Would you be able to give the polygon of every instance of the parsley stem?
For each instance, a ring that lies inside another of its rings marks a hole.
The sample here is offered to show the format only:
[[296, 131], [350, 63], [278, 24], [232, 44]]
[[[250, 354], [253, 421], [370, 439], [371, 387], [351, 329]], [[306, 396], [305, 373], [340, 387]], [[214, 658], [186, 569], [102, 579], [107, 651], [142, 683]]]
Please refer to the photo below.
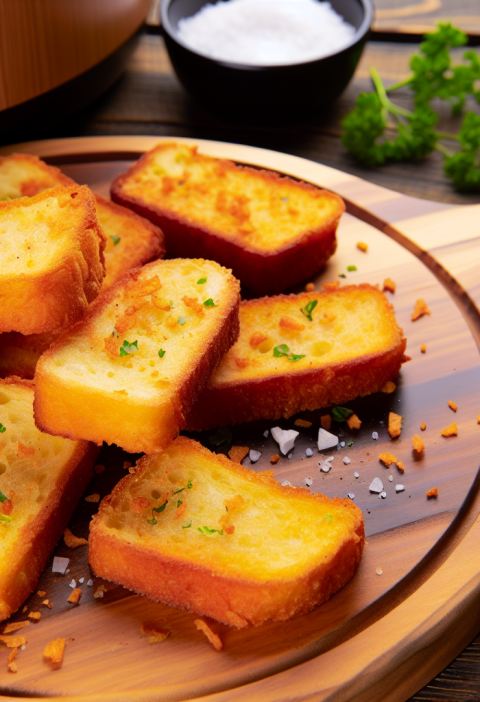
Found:
[[450, 151], [445, 147], [441, 144], [437, 143], [434, 148], [436, 150], [443, 154], [445, 156], [449, 157], [453, 156], [452, 152]]
[[411, 76], [406, 79], [395, 84], [387, 88], [386, 87], [386, 92], [390, 92], [409, 85], [411, 83], [413, 76]]
[[459, 141], [459, 136], [454, 134], [442, 132], [435, 132], [436, 136], [440, 139], [447, 139]]
[[371, 66], [370, 70], [370, 74], [381, 103], [384, 108], [394, 116], [401, 115], [408, 118], [412, 117], [413, 113], [398, 106], [393, 104], [388, 98], [385, 87], [376, 68]]

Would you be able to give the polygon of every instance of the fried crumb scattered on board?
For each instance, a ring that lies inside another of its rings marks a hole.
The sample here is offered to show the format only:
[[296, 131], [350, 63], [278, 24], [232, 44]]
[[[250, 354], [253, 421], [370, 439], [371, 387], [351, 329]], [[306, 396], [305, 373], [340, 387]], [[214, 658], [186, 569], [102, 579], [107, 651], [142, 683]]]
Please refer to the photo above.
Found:
[[381, 392], [388, 394], [389, 394], [393, 393], [396, 389], [396, 384], [392, 381], [387, 381], [383, 387], [381, 388]]
[[390, 411], [388, 419], [388, 431], [391, 438], [395, 438], [401, 435], [402, 425], [403, 416], [397, 414]]
[[107, 592], [107, 587], [103, 584], [101, 584], [94, 592], [94, 598], [99, 599], [97, 598], [102, 598], [104, 597], [104, 593]]
[[477, 424], [479, 424], [480, 426], [480, 413], [477, 417]]
[[85, 496], [85, 501], [93, 503], [96, 503], [100, 501], [100, 496], [98, 493], [94, 493], [90, 495], [86, 497]]
[[0, 642], [5, 643], [8, 648], [13, 648], [20, 647], [26, 645], [27, 641], [24, 636], [20, 635], [16, 635], [14, 636], [10, 635], [6, 636], [4, 635], [0, 635]]
[[140, 630], [142, 635], [147, 635], [148, 637], [147, 642], [151, 644], [165, 640], [171, 633], [170, 630], [147, 626], [142, 624]]
[[198, 630], [203, 632], [207, 638], [214, 648], [218, 651], [222, 650], [223, 644], [219, 637], [212, 630], [205, 621], [197, 618], [194, 622]]
[[82, 589], [80, 588], [74, 588], [70, 595], [68, 599], [68, 602], [74, 604], [78, 604], [82, 595]]
[[97, 464], [94, 469], [97, 474], [101, 474], [105, 469], [105, 466], [101, 464]]
[[350, 429], [360, 429], [362, 422], [356, 414], [352, 414], [346, 421]]
[[6, 625], [3, 631], [3, 634], [8, 634], [19, 630], [25, 627], [30, 625], [31, 622], [28, 620], [23, 620], [25, 621], [16, 622], [12, 622]]
[[458, 408], [457, 404], [456, 403], [452, 401], [448, 401], [448, 406], [455, 412], [457, 412]]
[[57, 669], [61, 667], [63, 660], [66, 638], [58, 638], [48, 643], [43, 652], [43, 658], [53, 669]]
[[320, 417], [320, 419], [321, 427], [327, 431], [330, 430], [332, 421], [331, 416], [328, 414]]
[[427, 353], [426, 352], [426, 345], [422, 343], [420, 346], [420, 349], [423, 354]]
[[383, 286], [383, 291], [390, 291], [391, 293], [395, 293], [396, 289], [396, 284], [392, 279], [388, 278], [387, 277], [384, 281]]
[[312, 426], [312, 422], [311, 422], [300, 418], [295, 420], [294, 425], [297, 426], [305, 428], [309, 428]]
[[42, 604], [50, 609], [54, 608], [53, 607], [53, 603], [50, 602], [49, 599], [46, 599], [42, 601]]
[[243, 446], [232, 446], [228, 453], [229, 458], [233, 461], [240, 464], [244, 458], [248, 455], [249, 451], [249, 447]]
[[68, 527], [64, 532], [64, 541], [68, 548], [75, 548], [79, 546], [88, 544], [88, 541], [84, 538], [75, 536]]
[[274, 464], [278, 463], [279, 459], [280, 459], [280, 455], [279, 454], [275, 454], [270, 457], [270, 463], [272, 464]]
[[26, 604], [22, 609], [22, 613], [25, 613], [27, 611], [28, 607]]
[[415, 321], [424, 315], [430, 315], [431, 313], [427, 305], [423, 299], [418, 299], [415, 304], [415, 306], [411, 316], [411, 321]]
[[426, 493], [427, 498], [434, 497], [438, 497], [438, 488], [436, 487], [429, 489]]
[[415, 451], [420, 454], [424, 451], [425, 446], [423, 441], [420, 436], [416, 435], [415, 434], [412, 438], [412, 444], [414, 451]]
[[311, 292], [315, 290], [315, 288], [314, 283], [310, 282], [306, 284], [305, 288], [306, 292]]
[[367, 252], [368, 250], [368, 246], [366, 243], [362, 242], [358, 242], [357, 244], [357, 248], [363, 252]]
[[398, 466], [398, 460], [392, 453], [388, 452], [384, 452], [380, 454], [379, 455], [379, 460], [383, 462], [384, 463], [386, 467], [388, 467], [392, 464], [397, 464]]
[[30, 611], [28, 615], [29, 619], [33, 620], [34, 621], [39, 621], [41, 618], [41, 613], [37, 611]]
[[8, 671], [12, 673], [16, 673], [18, 672], [18, 668], [16, 662], [15, 664], [15, 659], [17, 655], [19, 650], [17, 646], [16, 648], [13, 648], [8, 657], [8, 661], [7, 666]]
[[426, 429], [426, 423], [424, 422], [422, 422], [420, 426], [421, 431], [425, 431]]
[[46, 593], [46, 591], [40, 590], [38, 590], [37, 593], [38, 596], [41, 597], [45, 597]]
[[442, 430], [440, 431], [441, 435], [445, 437], [456, 436], [458, 435], [458, 431], [457, 426], [455, 421], [448, 426]]
[[322, 284], [323, 289], [326, 291], [333, 291], [337, 290], [340, 286], [340, 282], [338, 281], [333, 281], [329, 282], [326, 282]]

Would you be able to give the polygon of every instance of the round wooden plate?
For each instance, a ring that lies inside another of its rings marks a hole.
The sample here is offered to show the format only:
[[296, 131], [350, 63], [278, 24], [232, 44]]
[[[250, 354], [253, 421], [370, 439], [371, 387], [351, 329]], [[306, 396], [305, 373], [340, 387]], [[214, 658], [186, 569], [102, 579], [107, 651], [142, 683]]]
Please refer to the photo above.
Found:
[[[413, 360], [404, 366], [394, 394], [379, 394], [348, 403], [364, 421], [358, 433], [339, 425], [345, 445], [335, 455], [331, 473], [319, 471], [315, 441], [321, 412], [301, 414], [313, 423], [312, 429], [301, 429], [292, 459], [284, 458], [276, 465], [276, 478], [302, 486], [312, 477], [312, 491], [354, 499], [364, 512], [368, 542], [360, 568], [352, 581], [330, 601], [309, 614], [288, 622], [239, 631], [213, 623], [225, 646], [218, 654], [193, 626], [195, 616], [148, 601], [110, 583], [103, 598], [92, 597], [101, 580], [88, 587], [87, 546], [73, 550], [60, 543], [54, 554], [70, 558], [68, 575], [55, 577], [48, 566], [38, 586], [54, 604], [53, 609], [41, 608], [39, 595], [31, 595], [25, 611], [12, 618], [21, 621], [30, 610], [42, 610], [42, 620], [24, 630], [28, 644], [18, 657], [18, 674], [1, 674], [0, 688], [6, 699], [45, 697], [93, 700], [257, 700], [404, 701], [445, 666], [480, 629], [480, 584], [478, 468], [479, 361], [480, 317], [478, 310], [478, 234], [471, 228], [479, 208], [449, 208], [396, 194], [329, 168], [291, 156], [237, 145], [186, 140], [197, 144], [202, 152], [280, 171], [338, 192], [347, 199], [347, 211], [338, 230], [339, 250], [315, 282], [379, 283], [389, 276], [397, 283], [396, 294], [388, 294], [408, 341], [407, 351]], [[37, 142], [0, 150], [3, 155], [14, 150], [37, 154], [105, 196], [112, 178], [160, 138], [116, 137]], [[258, 422], [233, 428], [234, 442], [263, 452], [254, 470], [270, 469], [269, 457], [279, 449], [263, 432], [277, 423]], [[98, 461], [107, 468], [95, 477], [86, 492], [106, 495], [124, 472], [124, 461], [133, 459], [116, 448], [103, 449]], [[41, 659], [45, 644], [56, 637], [68, 638], [63, 668], [53, 672]], [[97, 505], [82, 500], [70, 523], [73, 533], [88, 537], [88, 523]], [[150, 646], [139, 631], [143, 623], [170, 629], [169, 639]], [[402, 436], [392, 442], [386, 428], [389, 410], [404, 416]], [[378, 454], [389, 450], [405, 463], [405, 474], [379, 463]], [[81, 605], [68, 605], [69, 581], [83, 578]], [[412, 323], [411, 314], [417, 298], [426, 300], [432, 314]], [[427, 447], [420, 457], [413, 455], [411, 437], [420, 433]], [[374, 476], [382, 479], [387, 496], [383, 499], [368, 490]], [[456, 420], [459, 436], [445, 439], [439, 431]], [[438, 487], [438, 499], [427, 499], [426, 490]], [[367, 254], [356, 248], [357, 241], [368, 243]], [[456, 414], [447, 406], [449, 399], [459, 404]], [[402, 220], [407, 236], [391, 223]], [[465, 288], [447, 271], [458, 271]], [[277, 424], [293, 428], [294, 418]], [[209, 446], [207, 434], [194, 437]], [[315, 450], [311, 459], [304, 453], [309, 446]], [[440, 247], [436, 257], [426, 249]], [[403, 484], [406, 490], [396, 493], [397, 484]]]

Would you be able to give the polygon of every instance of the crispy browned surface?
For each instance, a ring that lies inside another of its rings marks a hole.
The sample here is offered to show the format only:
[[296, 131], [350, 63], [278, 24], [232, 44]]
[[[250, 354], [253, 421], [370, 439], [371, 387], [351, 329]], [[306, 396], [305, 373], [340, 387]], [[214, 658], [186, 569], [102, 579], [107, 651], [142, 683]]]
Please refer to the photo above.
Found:
[[[16, 378], [0, 381], [0, 421], [7, 430], [0, 434], [0, 459], [8, 466], [2, 475], [2, 490], [10, 499], [0, 505], [2, 513], [10, 512], [11, 521], [2, 524], [3, 538], [0, 551], [0, 620], [4, 619], [19, 608], [28, 595], [33, 591], [55, 545], [62, 534], [79, 499], [92, 474], [93, 465], [98, 449], [93, 445], [83, 441], [74, 443], [41, 434], [35, 427], [33, 421], [33, 383]], [[13, 424], [9, 421], [11, 412], [21, 417], [21, 421]], [[35, 477], [42, 477], [42, 470], [48, 470], [48, 476], [44, 477], [41, 488]]]
[[[113, 200], [132, 209], [161, 227], [165, 235], [168, 255], [174, 257], [207, 257], [229, 267], [245, 286], [259, 294], [269, 294], [287, 289], [316, 273], [336, 250], [336, 227], [345, 207], [342, 199], [331, 193], [271, 172], [257, 170], [198, 154], [196, 148], [171, 143], [157, 146], [113, 182], [111, 192]], [[165, 158], [173, 163], [158, 165], [156, 160]]]
[[0, 157], [0, 201], [6, 201], [26, 196], [31, 197], [47, 189], [59, 186], [75, 185], [74, 181], [62, 173], [58, 168], [48, 165], [36, 156], [18, 153], [14, 153], [6, 157]]
[[[240, 335], [237, 342], [222, 360], [187, 420], [187, 427], [194, 431], [266, 418], [274, 419], [343, 402], [379, 391], [387, 381], [398, 375], [406, 345], [402, 330], [397, 325], [393, 309], [383, 293], [374, 287], [365, 284], [333, 290], [243, 301], [240, 308]], [[275, 358], [272, 349], [286, 343], [290, 352], [305, 356], [293, 362], [285, 357]], [[287, 330], [281, 323], [286, 315], [302, 323], [304, 330]], [[310, 322], [300, 311], [308, 302], [317, 301]], [[372, 315], [369, 311], [360, 319], [367, 303], [372, 305]], [[262, 331], [264, 340], [257, 345], [257, 335]]]
[[31, 198], [24, 198], [0, 204], [0, 223], [2, 231], [0, 235], [0, 332], [18, 331], [24, 334], [46, 333], [75, 322], [82, 317], [91, 301], [98, 295], [104, 276], [104, 255], [105, 239], [96, 216], [94, 196], [86, 186], [73, 185], [51, 189]]
[[[153, 452], [163, 449], [178, 433], [185, 423], [184, 415], [191, 407], [221, 358], [238, 336], [239, 283], [230, 272], [210, 260], [157, 261], [129, 272], [91, 306], [86, 318], [57, 339], [38, 362], [35, 377], [35, 419], [38, 426], [49, 433], [70, 438], [86, 438], [100, 444], [104, 441], [116, 444], [131, 452]], [[215, 296], [215, 306], [199, 305], [200, 313], [185, 304], [197, 297], [201, 303]], [[121, 355], [120, 349], [126, 343], [138, 342], [138, 348], [131, 354]], [[204, 285], [196, 284], [203, 274], [209, 279]], [[166, 352], [161, 358], [158, 353], [161, 348]]]
[[[309, 611], [326, 600], [352, 577], [361, 557], [364, 541], [364, 527], [362, 513], [350, 500], [324, 497], [299, 488], [283, 487], [268, 473], [256, 473], [211, 452], [187, 438], [179, 437], [161, 454], [145, 457], [140, 461], [137, 472], [124, 478], [103, 501], [91, 524], [89, 558], [96, 574], [164, 603], [188, 609], [234, 626], [258, 625], [269, 619], [280, 621]], [[197, 525], [225, 531], [208, 535], [198, 532]], [[160, 514], [152, 510], [166, 501], [167, 505]], [[226, 519], [235, 529], [226, 532]], [[293, 528], [296, 542], [289, 543]], [[303, 548], [298, 548], [298, 540], [304, 541]], [[177, 507], [179, 496], [185, 503]]]

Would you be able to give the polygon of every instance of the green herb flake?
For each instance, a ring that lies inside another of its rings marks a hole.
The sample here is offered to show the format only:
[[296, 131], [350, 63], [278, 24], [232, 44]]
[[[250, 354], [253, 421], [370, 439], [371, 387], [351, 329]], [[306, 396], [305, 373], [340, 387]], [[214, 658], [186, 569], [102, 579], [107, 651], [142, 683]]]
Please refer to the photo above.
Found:
[[120, 348], [120, 356], [123, 357], [130, 354], [134, 353], [138, 351], [138, 340], [134, 341], [135, 342], [130, 343], [126, 340], [125, 340]]
[[150, 525], [154, 526], [154, 525], [158, 524], [157, 520], [153, 518], [151, 519], [147, 519], [147, 521]]
[[299, 360], [305, 357], [305, 354], [297, 354], [291, 353], [289, 348], [286, 344], [282, 344], [273, 348], [273, 357], [285, 357], [289, 360], [294, 362]]
[[116, 236], [112, 235], [109, 237], [112, 239], [114, 246], [119, 245], [117, 244], [121, 241], [121, 237]]
[[179, 499], [177, 502], [177, 509], [183, 504], [183, 500]]
[[6, 427], [2, 424], [0, 422], [0, 433], [4, 433], [6, 431]]
[[163, 358], [166, 352], [165, 350], [161, 349], [159, 349], [158, 354], [159, 357], [162, 358]]
[[167, 500], [160, 506], [156, 508], [153, 508], [153, 511], [157, 513], [160, 513], [164, 511], [168, 503], [168, 500]]
[[184, 325], [187, 321], [187, 318], [185, 317], [179, 316], [178, 318], [178, 322], [180, 325]]
[[215, 304], [212, 298], [209, 298], [203, 302], [203, 305], [207, 307], [214, 307], [219, 306]]
[[333, 408], [331, 413], [334, 420], [338, 422], [343, 422], [347, 420], [353, 413], [351, 409], [343, 407], [338, 406]]
[[311, 316], [313, 311], [317, 305], [318, 304], [318, 300], [312, 300], [308, 302], [306, 306], [300, 309], [300, 310], [309, 321], [313, 321]]
[[0, 503], [1, 503], [9, 499], [0, 489]]
[[193, 485], [192, 481], [188, 481], [187, 483], [187, 487], [188, 489], [192, 489]]
[[0, 513], [0, 523], [1, 521], [6, 522], [10, 522], [12, 521], [12, 517], [4, 514]]
[[347, 272], [352, 272], [357, 271], [357, 267], [355, 265], [351, 265], [347, 266]]
[[347, 443], [348, 447], [351, 447], [354, 443], [355, 442], [351, 441]]
[[183, 487], [173, 492], [173, 495], [175, 495], [180, 493], [186, 489]]
[[339, 276], [337, 277], [344, 278], [345, 280], [346, 276], [344, 273], [341, 273], [337, 275]]
[[207, 281], [207, 277], [203, 277], [201, 278], [197, 281], [198, 282], [196, 283], [200, 285], [206, 283]]
[[215, 533], [218, 533], [219, 535], [223, 535], [223, 530], [218, 530], [209, 528], [208, 526], [203, 526], [205, 527], [197, 527], [197, 531], [199, 531], [199, 532], [207, 535], [211, 535]]
[[192, 521], [190, 521], [190, 523], [186, 525], [184, 525], [183, 524], [182, 529], [187, 529], [191, 527], [192, 525]]
[[228, 427], [219, 427], [216, 434], [209, 436], [209, 442], [210, 444], [217, 447], [225, 443], [230, 444], [233, 439], [233, 435], [231, 431]]
[[328, 522], [332, 522], [333, 520], [333, 518], [331, 514], [327, 514], [325, 518], [323, 519]]
[[169, 301], [170, 309], [174, 309], [175, 307], [175, 306], [172, 300]]

